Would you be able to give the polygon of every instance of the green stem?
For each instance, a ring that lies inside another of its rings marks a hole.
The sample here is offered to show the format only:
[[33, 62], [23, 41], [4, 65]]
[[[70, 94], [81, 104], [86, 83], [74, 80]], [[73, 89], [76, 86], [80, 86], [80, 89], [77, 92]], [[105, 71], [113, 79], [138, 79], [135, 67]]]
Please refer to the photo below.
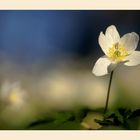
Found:
[[104, 111], [104, 115], [106, 113], [108, 106], [109, 98], [111, 85], [114, 71], [112, 71], [110, 77], [108, 88], [106, 102]]

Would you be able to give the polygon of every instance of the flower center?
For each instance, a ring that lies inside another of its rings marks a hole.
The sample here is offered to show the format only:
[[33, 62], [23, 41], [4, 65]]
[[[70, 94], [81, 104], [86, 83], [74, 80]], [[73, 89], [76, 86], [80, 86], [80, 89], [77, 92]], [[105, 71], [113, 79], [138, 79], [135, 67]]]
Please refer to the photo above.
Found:
[[107, 55], [112, 61], [119, 62], [123, 60], [128, 54], [128, 52], [126, 48], [120, 44], [119, 43], [115, 43], [115, 45], [114, 43], [112, 47], [108, 49]]
[[14, 104], [18, 103], [19, 101], [20, 103], [20, 99], [21, 100], [19, 95], [18, 94], [18, 90], [16, 89], [12, 89], [9, 96], [9, 101]]

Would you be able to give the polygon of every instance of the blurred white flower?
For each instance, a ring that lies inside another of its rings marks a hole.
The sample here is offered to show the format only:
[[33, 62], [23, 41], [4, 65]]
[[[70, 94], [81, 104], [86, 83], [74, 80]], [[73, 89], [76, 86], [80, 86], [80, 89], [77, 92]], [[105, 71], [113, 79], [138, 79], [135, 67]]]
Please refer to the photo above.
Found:
[[10, 105], [11, 106], [17, 107], [21, 107], [25, 102], [26, 95], [27, 95], [26, 91], [22, 89], [20, 83], [18, 82], [11, 83], [7, 81], [3, 83], [1, 89], [1, 100], [6, 103]]
[[135, 51], [135, 50], [137, 47], [139, 39], [139, 35], [134, 32], [128, 33], [124, 35], [121, 38], [115, 26], [113, 24], [106, 29], [106, 31], [104, 35], [103, 32], [100, 33], [98, 41], [101, 48], [105, 54], [104, 56], [99, 58], [95, 64], [95, 65], [92, 72], [97, 76], [100, 76], [105, 75], [109, 73], [115, 69], [118, 64], [123, 64], [127, 66], [135, 66], [139, 64], [140, 64], [140, 51]]

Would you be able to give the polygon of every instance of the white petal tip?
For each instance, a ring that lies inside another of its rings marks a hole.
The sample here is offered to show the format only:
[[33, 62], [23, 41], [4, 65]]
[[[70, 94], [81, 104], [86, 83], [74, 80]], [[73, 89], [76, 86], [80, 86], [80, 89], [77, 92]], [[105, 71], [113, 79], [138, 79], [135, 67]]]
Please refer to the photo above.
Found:
[[107, 29], [111, 29], [111, 28], [116, 30], [117, 29], [115, 25], [111, 25], [107, 27]]
[[140, 64], [140, 51], [135, 51], [125, 59], [127, 60], [124, 64], [124, 65], [129, 66], [136, 66]]

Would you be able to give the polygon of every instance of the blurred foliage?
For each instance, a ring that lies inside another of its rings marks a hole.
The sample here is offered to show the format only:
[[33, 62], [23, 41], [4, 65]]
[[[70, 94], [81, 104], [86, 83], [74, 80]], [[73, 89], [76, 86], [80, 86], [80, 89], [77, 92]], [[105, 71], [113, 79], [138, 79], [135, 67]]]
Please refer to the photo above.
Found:
[[[46, 114], [41, 118], [39, 118], [27, 126], [25, 129], [30, 130], [133, 130], [140, 129], [139, 127], [140, 115], [140, 109], [135, 110], [133, 111], [129, 109], [124, 108], [120, 108], [114, 111], [109, 111], [104, 115], [104, 119], [100, 119], [103, 118], [103, 113], [102, 115], [101, 110], [94, 110], [84, 109], [73, 111], [65, 111], [49, 112]], [[86, 121], [89, 120], [91, 121]]]
[[84, 129], [81, 124], [82, 120], [86, 117], [87, 113], [90, 110], [86, 109], [81, 109], [83, 110], [75, 111], [69, 111], [63, 112], [65, 111], [53, 112], [49, 112], [45, 115], [43, 116], [45, 117], [41, 118], [40, 119], [33, 122], [28, 126], [27, 125], [27, 129], [34, 130], [34, 129], [37, 130], [44, 130], [42, 129], [47, 130], [75, 130]]
[[113, 112], [111, 111], [107, 112], [104, 116], [104, 119], [102, 120], [94, 120], [101, 125], [103, 126], [99, 129], [113, 129], [111, 130], [115, 129], [118, 130], [116, 129], [125, 130], [135, 130], [140, 129], [139, 127], [140, 115], [140, 109], [135, 110], [133, 111], [129, 109], [123, 108], [119, 108], [119, 109]]

